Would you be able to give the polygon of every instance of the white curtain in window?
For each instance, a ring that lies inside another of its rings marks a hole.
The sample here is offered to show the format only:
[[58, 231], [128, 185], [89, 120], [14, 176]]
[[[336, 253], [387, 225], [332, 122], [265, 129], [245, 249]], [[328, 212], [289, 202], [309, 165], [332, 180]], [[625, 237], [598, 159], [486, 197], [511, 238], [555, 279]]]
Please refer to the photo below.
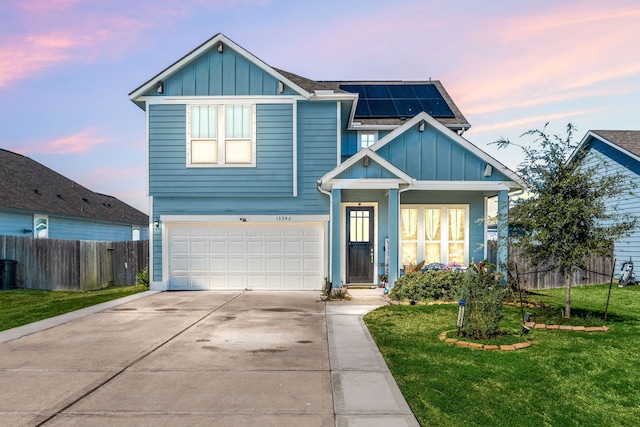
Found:
[[191, 109], [191, 138], [210, 138], [215, 139], [217, 132], [217, 106], [193, 106]]
[[251, 128], [251, 110], [250, 106], [235, 105], [226, 107], [226, 115], [225, 132], [227, 138], [250, 138]]
[[417, 238], [417, 209], [402, 209], [401, 212], [402, 220], [402, 224], [404, 235], [402, 236], [403, 240], [413, 240]]
[[462, 240], [464, 235], [464, 209], [449, 209], [449, 226], [450, 240]]
[[439, 230], [440, 226], [440, 209], [425, 209], [425, 233], [427, 240], [431, 241], [435, 240]]

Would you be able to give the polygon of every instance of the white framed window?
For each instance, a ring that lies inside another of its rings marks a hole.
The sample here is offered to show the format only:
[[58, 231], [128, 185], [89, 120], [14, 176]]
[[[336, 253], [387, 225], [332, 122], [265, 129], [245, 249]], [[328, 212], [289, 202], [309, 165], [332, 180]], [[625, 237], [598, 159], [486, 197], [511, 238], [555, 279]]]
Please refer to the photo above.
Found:
[[205, 167], [228, 166], [240, 167], [255, 166], [256, 162], [255, 135], [255, 106], [246, 104], [214, 104], [210, 105], [188, 105], [187, 110], [187, 167]]
[[358, 131], [358, 151], [362, 149], [370, 146], [377, 142], [378, 138], [378, 131]]
[[469, 210], [468, 205], [402, 205], [400, 218], [401, 234], [401, 265], [416, 264], [424, 259], [426, 264], [434, 263], [467, 265], [469, 248]]
[[34, 214], [34, 237], [39, 238], [48, 238], [48, 215]]

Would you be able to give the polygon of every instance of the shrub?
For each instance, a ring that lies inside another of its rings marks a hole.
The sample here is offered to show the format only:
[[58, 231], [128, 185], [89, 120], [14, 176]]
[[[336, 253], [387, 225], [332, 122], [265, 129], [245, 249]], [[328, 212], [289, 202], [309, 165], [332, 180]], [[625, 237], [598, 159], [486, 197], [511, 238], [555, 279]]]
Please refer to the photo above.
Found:
[[136, 285], [141, 285], [147, 288], [149, 288], [149, 284], [148, 269], [145, 268], [144, 270], [140, 271], [136, 278]]
[[428, 270], [423, 273], [419, 272], [409, 272], [396, 281], [389, 296], [395, 300], [401, 300], [422, 301], [444, 299], [452, 299], [456, 294], [455, 290], [460, 286], [462, 278], [462, 274], [455, 270]]
[[482, 264], [478, 265], [472, 264], [468, 270], [464, 273], [459, 291], [459, 298], [466, 300], [466, 305], [461, 332], [463, 336], [474, 339], [488, 339], [498, 335], [498, 327], [503, 316], [502, 305], [505, 289], [500, 283], [495, 276], [487, 272]]

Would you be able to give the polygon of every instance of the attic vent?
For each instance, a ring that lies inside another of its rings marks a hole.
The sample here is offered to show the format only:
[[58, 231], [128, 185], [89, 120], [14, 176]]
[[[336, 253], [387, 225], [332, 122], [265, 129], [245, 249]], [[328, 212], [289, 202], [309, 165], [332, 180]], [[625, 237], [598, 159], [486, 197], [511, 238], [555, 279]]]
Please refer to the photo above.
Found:
[[42, 195], [42, 193], [40, 193], [38, 189], [33, 189], [34, 193], [39, 194], [37, 195]]
[[64, 200], [63, 196], [61, 194], [57, 194], [56, 197], [62, 200]]
[[110, 208], [113, 206], [109, 203], [104, 202], [102, 203], [103, 205], [104, 206], [108, 208]]
[[84, 197], [83, 196], [82, 200], [87, 203], [89, 203], [88, 199]]

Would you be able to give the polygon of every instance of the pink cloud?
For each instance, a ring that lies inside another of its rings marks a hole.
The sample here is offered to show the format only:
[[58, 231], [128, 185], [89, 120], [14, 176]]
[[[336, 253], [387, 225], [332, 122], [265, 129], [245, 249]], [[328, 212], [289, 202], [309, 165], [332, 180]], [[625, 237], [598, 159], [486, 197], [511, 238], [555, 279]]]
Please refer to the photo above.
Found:
[[23, 0], [18, 4], [18, 8], [24, 10], [31, 12], [36, 11], [46, 11], [63, 9], [67, 8], [72, 5], [85, 2], [87, 0]]
[[118, 169], [108, 166], [107, 166], [94, 169], [88, 179], [89, 182], [102, 182], [106, 180], [122, 180], [129, 181], [133, 179], [139, 179], [146, 180], [146, 171], [144, 167], [139, 167], [124, 169]]
[[0, 33], [0, 87], [6, 87], [10, 82], [34, 76], [53, 66], [63, 63], [92, 62], [110, 56], [120, 56], [122, 52], [136, 47], [132, 41], [135, 35], [152, 25], [144, 18], [135, 19], [124, 14], [120, 15], [105, 13], [76, 11], [73, 6], [81, 4], [81, 0], [33, 0], [19, 4], [18, 10], [13, 10], [17, 15], [16, 19], [22, 23], [25, 28], [38, 28], [25, 33], [4, 34]]
[[68, 136], [55, 139], [29, 151], [32, 153], [62, 154], [77, 154], [89, 152], [96, 146], [101, 144], [107, 141], [107, 139], [96, 135], [98, 128], [91, 128]]
[[465, 106], [465, 112], [489, 112], [584, 98], [590, 93], [614, 90], [619, 80], [640, 75], [640, 62], [629, 56], [629, 52], [635, 51], [635, 41], [640, 39], [640, 26], [636, 25], [640, 7], [595, 3], [590, 8], [576, 9], [576, 3], [565, 6], [560, 2], [556, 8], [518, 18], [488, 20], [464, 41], [469, 47], [464, 63], [455, 74], [452, 94], [459, 103]]
[[469, 131], [470, 134], [476, 135], [484, 133], [495, 133], [495, 131], [499, 131], [507, 129], [516, 129], [520, 131], [528, 125], [532, 125], [537, 128], [542, 124], [563, 119], [579, 117], [597, 112], [597, 109], [591, 109], [587, 110], [582, 110], [564, 111], [559, 113], [539, 115], [516, 119], [504, 122], [495, 123], [486, 125], [473, 126]]

